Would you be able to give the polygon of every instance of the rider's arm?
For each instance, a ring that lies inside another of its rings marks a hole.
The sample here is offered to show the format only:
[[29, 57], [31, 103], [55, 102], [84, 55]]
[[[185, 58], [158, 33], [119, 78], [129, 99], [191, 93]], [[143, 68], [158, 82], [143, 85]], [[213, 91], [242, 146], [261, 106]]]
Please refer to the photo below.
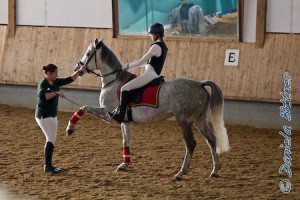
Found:
[[153, 45], [152, 45], [148, 52], [140, 59], [132, 62], [128, 64], [128, 66], [129, 68], [134, 67], [141, 66], [139, 67], [144, 67], [145, 63], [146, 65], [148, 61], [151, 57], [155, 56], [158, 57], [161, 55], [162, 51], [161, 47], [159, 45], [155, 44]]

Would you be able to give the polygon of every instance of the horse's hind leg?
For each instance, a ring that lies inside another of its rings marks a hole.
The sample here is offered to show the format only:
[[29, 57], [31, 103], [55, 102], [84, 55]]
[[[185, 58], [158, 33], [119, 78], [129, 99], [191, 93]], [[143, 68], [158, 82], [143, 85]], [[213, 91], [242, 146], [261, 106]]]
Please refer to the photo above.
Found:
[[192, 125], [189, 123], [180, 123], [181, 131], [183, 133], [183, 137], [185, 141], [186, 147], [186, 154], [181, 168], [179, 172], [175, 175], [174, 180], [181, 180], [183, 175], [186, 175], [188, 171], [190, 164], [192, 155], [194, 151], [196, 144], [192, 130]]
[[212, 157], [213, 161], [213, 169], [210, 175], [212, 177], [218, 177], [218, 171], [221, 167], [219, 159], [219, 155], [216, 152], [216, 139], [209, 127], [205, 115], [201, 115], [196, 119], [195, 124], [195, 125], [198, 130], [203, 136], [205, 139], [211, 150]]
[[126, 170], [128, 167], [130, 163], [131, 159], [130, 147], [131, 145], [131, 127], [130, 123], [122, 123], [121, 126], [122, 135], [123, 139], [123, 163], [120, 164], [116, 170], [119, 171]]

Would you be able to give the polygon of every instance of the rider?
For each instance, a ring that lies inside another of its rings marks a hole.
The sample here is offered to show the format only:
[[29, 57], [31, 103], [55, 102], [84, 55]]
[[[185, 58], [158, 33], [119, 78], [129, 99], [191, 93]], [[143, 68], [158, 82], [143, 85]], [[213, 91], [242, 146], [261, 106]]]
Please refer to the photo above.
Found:
[[189, 9], [193, 6], [195, 5], [192, 3], [187, 3], [187, 1], [185, 0], [180, 0], [180, 4], [181, 3], [179, 12], [180, 16], [180, 20], [182, 28], [182, 32], [184, 33], [188, 33], [188, 28], [187, 28], [189, 17]]
[[151, 38], [153, 42], [149, 50], [143, 57], [138, 60], [123, 66], [121, 69], [126, 70], [130, 68], [140, 66], [146, 68], [143, 74], [123, 85], [121, 89], [120, 104], [112, 113], [109, 113], [112, 118], [116, 120], [120, 123], [124, 121], [124, 117], [126, 112], [126, 107], [128, 103], [130, 95], [130, 91], [144, 86], [160, 76], [166, 57], [168, 49], [166, 45], [163, 40], [164, 34], [164, 29], [163, 25], [159, 23], [154, 23], [156, 24], [151, 25], [148, 31], [151, 35]]

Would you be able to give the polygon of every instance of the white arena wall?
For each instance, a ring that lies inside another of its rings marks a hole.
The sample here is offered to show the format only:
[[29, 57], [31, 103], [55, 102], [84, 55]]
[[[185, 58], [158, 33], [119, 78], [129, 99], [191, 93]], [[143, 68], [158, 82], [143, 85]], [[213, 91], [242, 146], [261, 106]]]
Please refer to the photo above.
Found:
[[[277, 103], [268, 103], [248, 101], [225, 100], [224, 113], [225, 124], [236, 125], [246, 125], [261, 128], [269, 128], [282, 129], [283, 125], [287, 125], [292, 126], [293, 130], [300, 130], [300, 123], [299, 119], [300, 111], [300, 105], [292, 105], [292, 119], [291, 123], [287, 124], [286, 121], [281, 118], [279, 114], [279, 109], [281, 104], [279, 99]], [[0, 84], [0, 104], [4, 104], [19, 107], [25, 107], [33, 109], [35, 108], [37, 97], [37, 88], [33, 86], [23, 86]], [[83, 90], [63, 88], [62, 90], [65, 92], [66, 97], [81, 105], [99, 106], [99, 91], [91, 90]], [[75, 112], [79, 107], [62, 98], [59, 99], [59, 111]]]
[[[19, 25], [42, 26], [51, 26], [74, 27], [104, 28], [112, 28], [112, 4], [111, 0], [71, 0], [73, 1], [67, 0], [16, 0], [16, 24]], [[0, 24], [8, 24], [8, 0], [0, 0]]]

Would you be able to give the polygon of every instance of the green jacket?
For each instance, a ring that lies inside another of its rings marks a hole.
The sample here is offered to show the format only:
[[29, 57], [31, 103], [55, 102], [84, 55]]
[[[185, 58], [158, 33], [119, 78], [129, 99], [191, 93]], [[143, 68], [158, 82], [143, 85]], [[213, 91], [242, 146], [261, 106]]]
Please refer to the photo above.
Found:
[[47, 93], [56, 91], [57, 92], [59, 91], [59, 87], [73, 82], [73, 79], [70, 77], [66, 78], [57, 78], [53, 83], [53, 85], [49, 84], [45, 77], [38, 85], [38, 90], [37, 94], [38, 96], [35, 113], [35, 117], [41, 119], [43, 116], [43, 118], [52, 117], [56, 117], [57, 115], [58, 102], [59, 96], [56, 96], [48, 100], [46, 100], [46, 98], [45, 94]]

